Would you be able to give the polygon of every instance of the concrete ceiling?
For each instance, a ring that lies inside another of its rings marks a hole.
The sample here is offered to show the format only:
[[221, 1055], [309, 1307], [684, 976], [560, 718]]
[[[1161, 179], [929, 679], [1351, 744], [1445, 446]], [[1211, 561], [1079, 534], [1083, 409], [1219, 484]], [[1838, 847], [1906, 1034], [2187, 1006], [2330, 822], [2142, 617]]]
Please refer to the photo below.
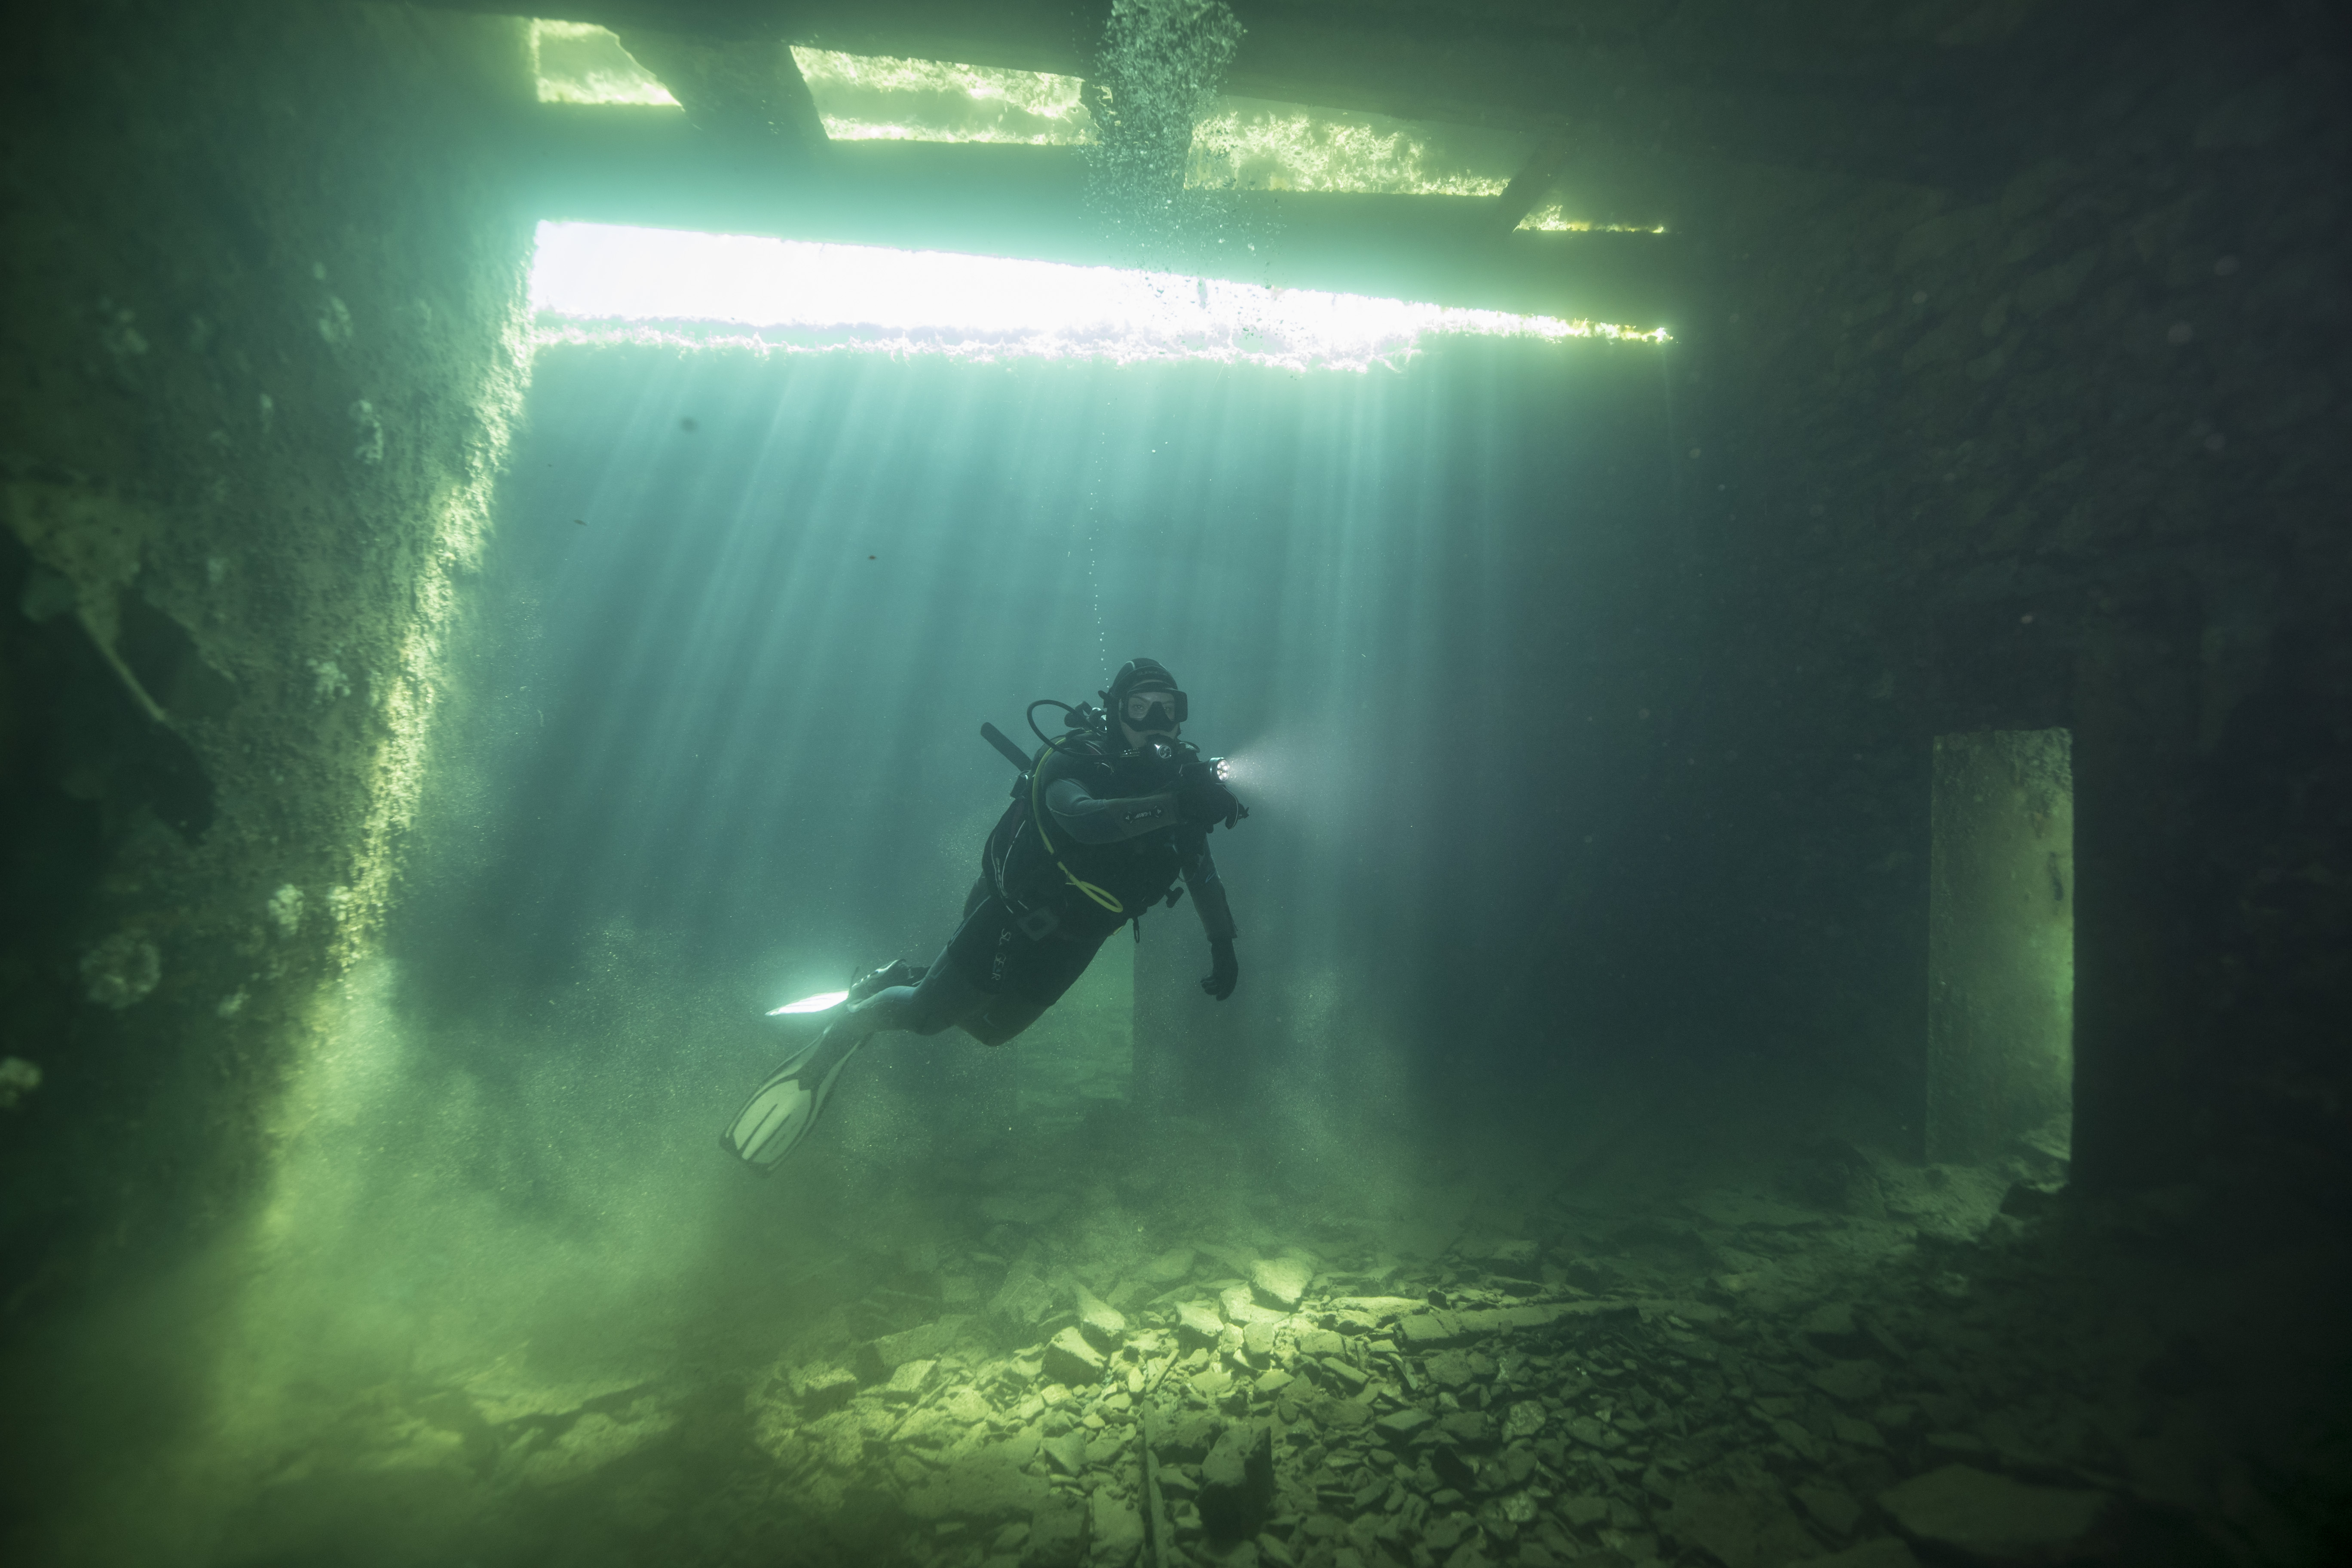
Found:
[[[2022, 75], [2073, 55], [2104, 7], [2050, 8], [2035, 0], [1919, 0], [1907, 5], [1835, 0], [1535, 3], [1526, 0], [1234, 0], [1246, 31], [1225, 87], [1244, 96], [1523, 131], [1543, 150], [1501, 198], [1236, 193], [1223, 206], [1235, 256], [1188, 257], [1190, 269], [1277, 284], [1360, 290], [1647, 325], [1673, 322], [1688, 290], [1688, 241], [1705, 230], [1710, 193], [1778, 170], [1970, 189], [2005, 177], [2028, 154], [2016, 119], [1992, 113]], [[824, 143], [782, 43], [1087, 76], [1108, 5], [1045, 0], [550, 0], [550, 16], [612, 26], [686, 106], [685, 115], [544, 104], [524, 130], [535, 199], [548, 216], [1088, 261], [1123, 260], [1087, 206], [1083, 153], [1068, 149], [903, 142]], [[1667, 236], [1511, 233], [1517, 217], [1559, 188], [1589, 206], [1670, 227]], [[765, 69], [772, 86], [749, 101], [745, 83]], [[476, 0], [444, 0], [462, 9], [509, 10]]]

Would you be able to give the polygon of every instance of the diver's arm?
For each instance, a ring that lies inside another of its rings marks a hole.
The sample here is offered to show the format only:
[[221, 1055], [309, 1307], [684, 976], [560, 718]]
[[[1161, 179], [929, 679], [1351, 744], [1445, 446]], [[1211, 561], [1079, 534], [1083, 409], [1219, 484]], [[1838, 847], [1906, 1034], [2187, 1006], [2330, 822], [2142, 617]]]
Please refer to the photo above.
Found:
[[1227, 894], [1202, 833], [1197, 845], [1188, 846], [1181, 872], [1192, 899], [1206, 935], [1212, 945], [1233, 942], [1237, 933]]
[[1065, 776], [1047, 784], [1043, 796], [1057, 830], [1084, 844], [1108, 844], [1170, 828], [1179, 821], [1177, 799], [1172, 792], [1126, 797], [1096, 797], [1076, 779]]
[[1234, 947], [1235, 927], [1226, 893], [1208, 849], [1205, 826], [1181, 842], [1183, 853], [1181, 869], [1187, 888], [1192, 891], [1212, 952], [1212, 973], [1202, 980], [1202, 989], [1219, 1003], [1230, 997], [1238, 981], [1238, 964]]

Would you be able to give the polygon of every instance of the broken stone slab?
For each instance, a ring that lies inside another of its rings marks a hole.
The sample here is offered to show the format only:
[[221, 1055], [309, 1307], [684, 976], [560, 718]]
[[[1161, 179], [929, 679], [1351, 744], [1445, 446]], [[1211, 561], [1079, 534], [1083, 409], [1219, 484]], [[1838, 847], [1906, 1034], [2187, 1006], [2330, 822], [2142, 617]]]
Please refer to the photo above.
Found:
[[1532, 1399], [1519, 1401], [1509, 1407], [1503, 1423], [1503, 1433], [1506, 1442], [1538, 1436], [1547, 1422], [1547, 1413], [1541, 1404]]
[[1711, 1326], [1727, 1321], [1731, 1316], [1724, 1309], [1706, 1303], [1681, 1299], [1644, 1298], [1636, 1300], [1632, 1304], [1645, 1323], [1662, 1319], [1670, 1321], [1678, 1320], [1685, 1326]]
[[1895, 1537], [1882, 1537], [1827, 1556], [1808, 1559], [1804, 1568], [1920, 1568], [1917, 1559], [1904, 1542]]
[[1481, 1448], [1491, 1446], [1494, 1440], [1492, 1424], [1483, 1411], [1463, 1410], [1445, 1413], [1437, 1419], [1438, 1429], [1449, 1439], [1464, 1447]]
[[929, 1360], [906, 1362], [898, 1365], [880, 1392], [884, 1398], [896, 1402], [910, 1402], [919, 1397], [922, 1389], [937, 1363]]
[[1140, 1272], [1144, 1278], [1157, 1284], [1172, 1285], [1188, 1279], [1192, 1271], [1195, 1255], [1191, 1247], [1179, 1247], [1160, 1254], [1144, 1266]]
[[1076, 1325], [1062, 1328], [1048, 1343], [1044, 1353], [1044, 1372], [1048, 1378], [1075, 1388], [1090, 1387], [1099, 1381], [1107, 1363], [1104, 1355]]
[[1223, 1319], [1204, 1303], [1195, 1300], [1181, 1303], [1177, 1310], [1180, 1331], [1195, 1341], [1213, 1343], [1221, 1337], [1224, 1327]]
[[1241, 1423], [1227, 1428], [1203, 1459], [1198, 1504], [1202, 1521], [1213, 1540], [1242, 1541], [1256, 1534], [1265, 1525], [1276, 1490], [1271, 1429], [1254, 1423]]
[[1319, 1358], [1317, 1364], [1329, 1381], [1330, 1385], [1346, 1394], [1360, 1394], [1370, 1381], [1365, 1373], [1340, 1358], [1334, 1356]]
[[1258, 1322], [1246, 1325], [1244, 1334], [1244, 1351], [1255, 1365], [1265, 1366], [1273, 1354], [1276, 1327], [1273, 1323]]
[[1090, 1510], [1083, 1501], [1056, 1498], [1032, 1514], [1029, 1534], [1021, 1558], [1023, 1568], [1082, 1568], [1087, 1558]]
[[1838, 1441], [1853, 1447], [1884, 1450], [1887, 1446], [1882, 1433], [1870, 1422], [1841, 1414], [1834, 1414], [1831, 1419], [1833, 1435]]
[[1368, 1319], [1376, 1324], [1384, 1324], [1408, 1313], [1425, 1310], [1429, 1306], [1426, 1299], [1392, 1296], [1351, 1296], [1336, 1299], [1329, 1303], [1334, 1311]]
[[1607, 1452], [1623, 1447], [1626, 1440], [1618, 1432], [1591, 1415], [1578, 1415], [1570, 1418], [1565, 1424], [1566, 1430], [1578, 1443]]
[[1875, 1361], [1837, 1361], [1811, 1373], [1811, 1382], [1824, 1393], [1842, 1403], [1850, 1405], [1875, 1401], [1883, 1392], [1885, 1372]]
[[1054, 1292], [1046, 1283], [1032, 1272], [1018, 1270], [1009, 1274], [988, 1305], [988, 1315], [1019, 1331], [1037, 1328], [1055, 1312], [1056, 1303]]
[[1073, 1428], [1058, 1435], [1044, 1438], [1040, 1447], [1046, 1457], [1062, 1473], [1075, 1478], [1083, 1474], [1087, 1463], [1087, 1436], [1082, 1429]]
[[526, 1487], [559, 1486], [584, 1479], [598, 1470], [629, 1456], [669, 1432], [678, 1418], [672, 1413], [647, 1410], [639, 1420], [617, 1420], [604, 1413], [593, 1411], [578, 1416], [559, 1439], [530, 1455], [520, 1465], [520, 1479]]
[[1434, 1418], [1426, 1411], [1413, 1406], [1407, 1406], [1378, 1418], [1372, 1425], [1381, 1436], [1393, 1446], [1402, 1447], [1431, 1426]]
[[1537, 1279], [1540, 1264], [1539, 1248], [1533, 1240], [1496, 1238], [1466, 1238], [1455, 1247], [1457, 1254], [1496, 1274], [1521, 1279]]
[[926, 1523], [953, 1519], [974, 1522], [1027, 1521], [1054, 1500], [1049, 1481], [1043, 1476], [1032, 1476], [1007, 1460], [986, 1454], [951, 1465], [906, 1492], [905, 1506], [912, 1517]]
[[1104, 1488], [1095, 1491], [1090, 1501], [1089, 1532], [1093, 1562], [1099, 1568], [1117, 1568], [1136, 1557], [1145, 1543], [1144, 1524], [1138, 1506]]
[[819, 1415], [844, 1407], [860, 1386], [857, 1378], [845, 1368], [827, 1363], [795, 1368], [790, 1376], [790, 1386], [794, 1398], [808, 1415]]
[[1397, 1322], [1395, 1335], [1398, 1344], [1409, 1352], [1427, 1352], [1453, 1345], [1462, 1340], [1462, 1331], [1450, 1313], [1424, 1310], [1403, 1316]]
[[1861, 1505], [1843, 1490], [1821, 1485], [1800, 1485], [1792, 1489], [1793, 1495], [1806, 1514], [1833, 1535], [1841, 1537], [1851, 1535], [1861, 1516]]
[[1297, 1334], [1295, 1343], [1299, 1353], [1311, 1358], [1344, 1355], [1347, 1342], [1343, 1335], [1328, 1330], [1312, 1329]]
[[1161, 1430], [1155, 1446], [1155, 1451], [1163, 1463], [1173, 1465], [1193, 1464], [1202, 1460], [1217, 1439], [1222, 1429], [1222, 1423], [1212, 1414], [1195, 1411], [1178, 1416]]
[[1835, 1353], [1862, 1349], [1863, 1342], [1849, 1303], [1831, 1302], [1819, 1306], [1805, 1318], [1800, 1326], [1799, 1332], [1821, 1349]]
[[1082, 1287], [1077, 1291], [1079, 1327], [1088, 1339], [1105, 1352], [1115, 1351], [1126, 1335], [1128, 1326], [1125, 1315]]
[[1310, 1264], [1295, 1256], [1256, 1260], [1250, 1272], [1250, 1284], [1265, 1306], [1286, 1312], [1296, 1309], [1312, 1279], [1314, 1271]]
[[1235, 1284], [1223, 1289], [1220, 1294], [1220, 1303], [1225, 1319], [1233, 1324], [1244, 1326], [1253, 1322], [1279, 1322], [1286, 1314], [1259, 1305], [1253, 1287], [1246, 1284]]
[[1814, 1555], [1821, 1550], [1809, 1531], [1779, 1493], [1759, 1489], [1720, 1491], [1687, 1489], [1659, 1521], [1667, 1535], [1708, 1552], [1727, 1568], [1772, 1568]]
[[1881, 1492], [1876, 1501], [1904, 1533], [1915, 1541], [1992, 1561], [2053, 1560], [2065, 1556], [2064, 1550], [2093, 1532], [2113, 1502], [2104, 1492], [2029, 1485], [1961, 1464], [1949, 1464]]
[[877, 1366], [877, 1376], [887, 1376], [905, 1363], [917, 1360], [935, 1360], [961, 1341], [971, 1321], [968, 1315], [949, 1315], [911, 1329], [877, 1338], [869, 1344], [873, 1358]]

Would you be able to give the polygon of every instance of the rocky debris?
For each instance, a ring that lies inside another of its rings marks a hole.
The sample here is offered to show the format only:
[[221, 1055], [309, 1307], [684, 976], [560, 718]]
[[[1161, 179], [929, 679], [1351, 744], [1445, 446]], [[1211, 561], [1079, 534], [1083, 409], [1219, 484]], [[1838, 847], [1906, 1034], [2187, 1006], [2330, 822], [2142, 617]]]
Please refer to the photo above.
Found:
[[1046, 1345], [1043, 1362], [1045, 1374], [1055, 1382], [1075, 1387], [1090, 1386], [1099, 1382], [1108, 1363], [1104, 1352], [1094, 1344], [1078, 1327], [1074, 1325], [1061, 1329]]
[[803, 1411], [811, 1415], [820, 1415], [840, 1408], [858, 1391], [859, 1379], [846, 1369], [835, 1365], [818, 1363], [793, 1370], [789, 1375], [790, 1391]]
[[[2011, 1333], [2009, 1361], [1988, 1358], [1966, 1315], [1979, 1310], [1988, 1262], [1945, 1248], [1895, 1253], [1906, 1234], [1880, 1220], [1843, 1255], [1798, 1238], [1823, 1229], [1782, 1203], [1743, 1199], [1738, 1233], [1701, 1217], [1647, 1228], [1610, 1222], [1575, 1235], [1639, 1234], [1627, 1252], [1592, 1256], [1605, 1297], [1570, 1284], [1559, 1239], [1529, 1253], [1467, 1243], [1415, 1274], [1317, 1237], [1318, 1265], [1286, 1311], [1259, 1278], [1271, 1239], [1099, 1258], [1041, 1238], [1015, 1259], [940, 1258], [940, 1272], [1003, 1271], [1000, 1302], [1051, 1289], [1033, 1328], [1003, 1310], [959, 1327], [948, 1317], [833, 1352], [897, 1362], [861, 1387], [822, 1359], [795, 1370], [757, 1429], [800, 1497], [902, 1499], [915, 1568], [1004, 1568], [1064, 1550], [1070, 1526], [1033, 1527], [1046, 1504], [1079, 1510], [1090, 1568], [1129, 1568], [1148, 1539], [1138, 1424], [1149, 1407], [1171, 1559], [1312, 1568], [1644, 1562], [1742, 1568], [1802, 1560], [1900, 1568], [1913, 1561], [1904, 1540], [1867, 1538], [1895, 1522], [1931, 1561], [1967, 1557], [2031, 1531], [1967, 1535], [1934, 1511], [1956, 1470], [2031, 1500], [2079, 1499], [2095, 1521], [2108, 1477], [2155, 1473], [2111, 1447], [2063, 1355]], [[2083, 1476], [2084, 1490], [2025, 1484]], [[1976, 1497], [1947, 1513], [2000, 1512]]]
[[618, 1416], [595, 1410], [581, 1414], [557, 1438], [528, 1454], [514, 1473], [521, 1485], [535, 1488], [557, 1487], [581, 1481], [667, 1434], [677, 1425], [676, 1413], [657, 1409], [648, 1398]]
[[1221, 1338], [1225, 1325], [1222, 1318], [1204, 1304], [1197, 1301], [1185, 1301], [1177, 1308], [1178, 1325], [1181, 1331], [1198, 1340], [1213, 1343]]
[[1276, 1490], [1271, 1430], [1256, 1424], [1241, 1424], [1227, 1428], [1203, 1460], [1197, 1507], [1204, 1527], [1213, 1540], [1238, 1541], [1255, 1535], [1264, 1525]]
[[1195, 1255], [1192, 1247], [1179, 1247], [1160, 1253], [1143, 1266], [1139, 1272], [1141, 1278], [1152, 1283], [1164, 1286], [1179, 1283], [1190, 1278], [1192, 1271]]
[[1079, 1328], [1090, 1342], [1105, 1352], [1116, 1350], [1127, 1332], [1128, 1321], [1120, 1311], [1096, 1297], [1081, 1286], [1077, 1291]]
[[1703, 1550], [1728, 1568], [1769, 1568], [1816, 1553], [1819, 1549], [1811, 1535], [1778, 1490], [1758, 1485], [1744, 1489], [1718, 1492], [1693, 1490], [1678, 1500], [1664, 1522], [1668, 1534]]
[[1053, 1289], [1032, 1271], [1016, 1268], [1008, 1272], [1003, 1284], [988, 1304], [987, 1314], [1016, 1336], [1035, 1330], [1054, 1315], [1057, 1303]]
[[1851, 1405], [1877, 1401], [1883, 1388], [1884, 1370], [1877, 1363], [1870, 1361], [1839, 1361], [1811, 1373], [1810, 1382], [1834, 1399]]
[[1809, 1559], [1805, 1568], [1919, 1568], [1918, 1560], [1905, 1542], [1895, 1537], [1883, 1537], [1829, 1555]]
[[992, 1523], [1018, 1521], [1025, 1525], [1034, 1515], [1049, 1505], [1054, 1494], [1046, 1479], [1028, 1473], [1007, 1459], [991, 1457], [971, 1458], [929, 1475], [905, 1491], [902, 1504], [915, 1520], [929, 1523], [950, 1519]]
[[1876, 1501], [1905, 1534], [1917, 1542], [2000, 1563], [2063, 1561], [2074, 1554], [2065, 1550], [2091, 1536], [2114, 1501], [2107, 1493], [2026, 1484], [1965, 1465], [1950, 1464], [1882, 1491]]
[[1313, 1268], [1305, 1260], [1294, 1256], [1255, 1261], [1251, 1271], [1250, 1283], [1265, 1307], [1289, 1311], [1297, 1306], [1313, 1277]]
[[959, 1342], [971, 1321], [967, 1316], [950, 1315], [903, 1331], [879, 1337], [859, 1350], [855, 1369], [861, 1382], [873, 1383], [886, 1379], [906, 1363], [920, 1360], [935, 1361]]
[[1130, 1561], [1146, 1543], [1142, 1515], [1134, 1502], [1108, 1489], [1096, 1490], [1090, 1500], [1089, 1537], [1095, 1563], [1107, 1568]]

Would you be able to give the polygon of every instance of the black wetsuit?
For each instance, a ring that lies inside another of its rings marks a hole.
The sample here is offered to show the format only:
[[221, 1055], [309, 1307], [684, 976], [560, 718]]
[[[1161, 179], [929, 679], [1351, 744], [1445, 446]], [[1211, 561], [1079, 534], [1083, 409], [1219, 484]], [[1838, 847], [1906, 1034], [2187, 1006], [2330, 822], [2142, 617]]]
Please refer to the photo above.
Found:
[[1211, 943], [1232, 942], [1235, 925], [1208, 845], [1208, 826], [1180, 816], [1174, 763], [1117, 754], [1097, 736], [1069, 735], [1044, 757], [1037, 785], [1041, 813], [1033, 814], [1025, 784], [990, 837], [964, 921], [943, 956], [981, 990], [1048, 1006], [1076, 982], [1107, 937], [1163, 900], [1172, 903], [1179, 879], [1190, 892]]

